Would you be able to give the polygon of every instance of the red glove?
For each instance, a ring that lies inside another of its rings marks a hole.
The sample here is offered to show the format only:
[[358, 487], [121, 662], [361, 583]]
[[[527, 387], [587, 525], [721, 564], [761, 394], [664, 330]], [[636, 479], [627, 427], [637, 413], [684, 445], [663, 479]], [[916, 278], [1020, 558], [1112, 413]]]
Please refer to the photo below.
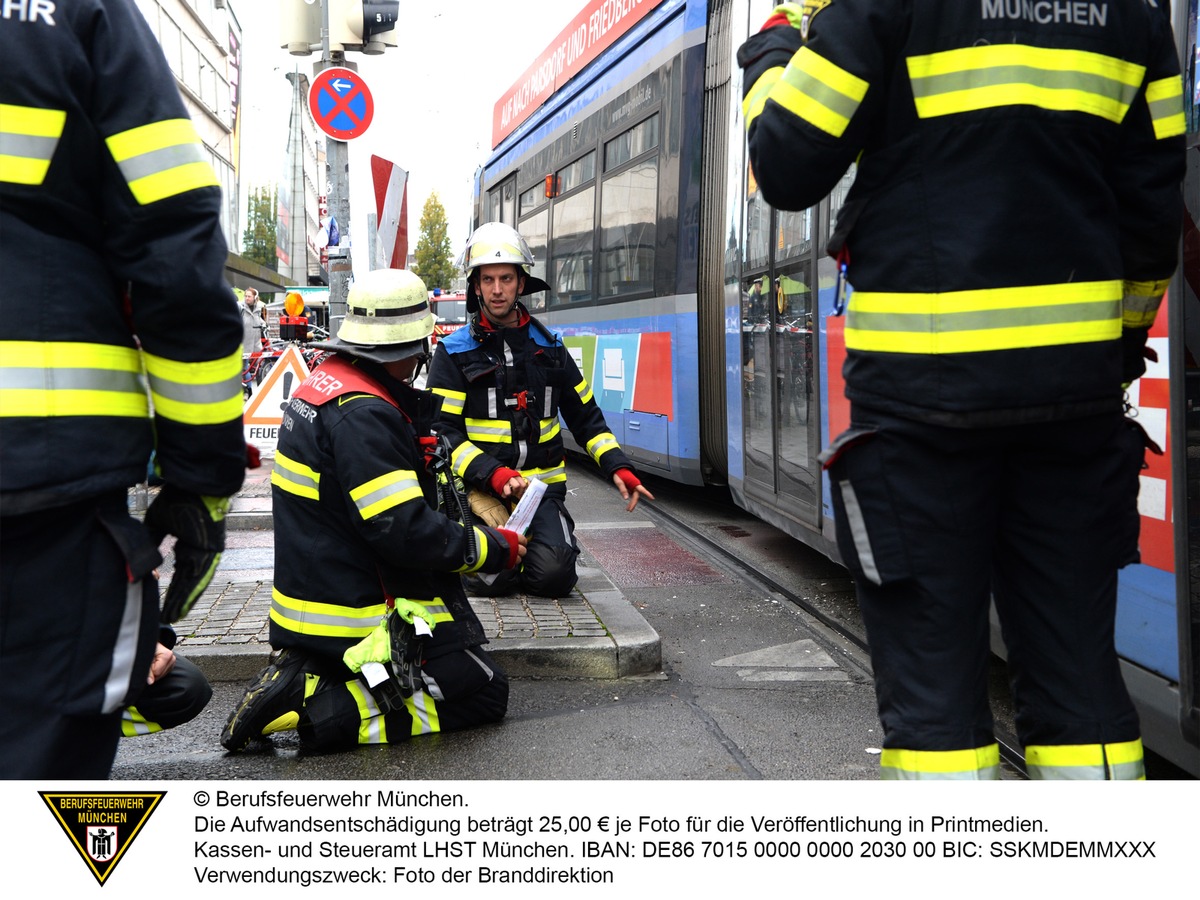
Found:
[[246, 467], [249, 469], [256, 469], [260, 467], [261, 463], [261, 455], [259, 450], [254, 444], [246, 443]]
[[520, 560], [519, 550], [520, 546], [518, 534], [510, 529], [494, 529], [498, 534], [508, 542], [509, 548], [509, 555], [504, 568], [511, 569], [517, 566]]
[[496, 469], [489, 480], [489, 484], [493, 493], [498, 497], [504, 498], [503, 490], [508, 481], [513, 478], [518, 478], [522, 476], [519, 471], [506, 467], [501, 466]]
[[614, 473], [624, 484], [631, 494], [635, 492], [637, 487], [641, 486], [642, 482], [637, 477], [629, 468], [623, 468], [618, 470]]

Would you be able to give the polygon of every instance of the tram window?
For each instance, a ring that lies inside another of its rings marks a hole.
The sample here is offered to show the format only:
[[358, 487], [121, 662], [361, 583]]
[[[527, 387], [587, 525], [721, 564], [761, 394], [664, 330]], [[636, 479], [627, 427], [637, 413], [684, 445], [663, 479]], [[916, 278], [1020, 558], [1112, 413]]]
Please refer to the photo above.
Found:
[[594, 222], [594, 186], [557, 202], [553, 205], [552, 252], [551, 268], [553, 296], [552, 301], [556, 304], [579, 303], [593, 299], [592, 273]]
[[595, 175], [596, 154], [594, 150], [584, 157], [568, 165], [557, 172], [558, 182], [557, 186], [560, 193], [566, 193], [594, 179]]
[[500, 221], [501, 196], [499, 190], [494, 190], [489, 193], [487, 200], [487, 209], [486, 222], [495, 222]]
[[509, 178], [501, 187], [501, 198], [500, 221], [511, 226], [516, 226], [516, 199], [515, 182], [513, 178]]
[[766, 265], [768, 261], [769, 240], [771, 223], [771, 209], [758, 193], [747, 196], [746, 202], [745, 243], [745, 268], [758, 268]]
[[[534, 257], [534, 262], [530, 269], [530, 275], [547, 281], [547, 253], [548, 235], [547, 228], [549, 212], [544, 208], [542, 211], [522, 222], [519, 231], [525, 239]], [[525, 298], [526, 305], [535, 312], [545, 308], [547, 299], [544, 291]]]
[[544, 203], [546, 199], [544, 183], [539, 182], [538, 184], [522, 193], [519, 198], [518, 203], [519, 215], [523, 216], [536, 209]]
[[657, 163], [652, 160], [629, 168], [604, 180], [601, 201], [600, 296], [605, 297], [653, 290], [658, 178]]
[[606, 172], [612, 170], [659, 145], [659, 116], [656, 114], [606, 143], [604, 149], [604, 168]]
[[812, 248], [814, 209], [810, 208], [802, 211], [779, 211], [777, 217], [776, 260], [788, 259], [809, 254]]

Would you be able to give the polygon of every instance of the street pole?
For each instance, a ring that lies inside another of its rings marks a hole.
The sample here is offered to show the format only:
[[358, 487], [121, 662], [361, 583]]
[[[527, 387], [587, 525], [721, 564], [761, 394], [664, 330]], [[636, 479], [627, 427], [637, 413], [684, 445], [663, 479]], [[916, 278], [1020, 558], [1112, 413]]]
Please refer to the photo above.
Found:
[[[337, 220], [343, 241], [350, 242], [349, 159], [347, 142], [327, 137], [328, 193], [328, 204], [331, 217]], [[331, 333], [336, 334], [336, 327], [347, 313], [348, 288], [352, 269], [350, 246], [344, 248], [328, 247], [327, 253], [330, 282], [329, 312]], [[357, 70], [357, 64], [347, 62], [343, 51], [332, 52], [330, 47], [329, 2], [322, 2], [322, 58], [314, 65], [314, 77], [326, 68], [339, 67]]]

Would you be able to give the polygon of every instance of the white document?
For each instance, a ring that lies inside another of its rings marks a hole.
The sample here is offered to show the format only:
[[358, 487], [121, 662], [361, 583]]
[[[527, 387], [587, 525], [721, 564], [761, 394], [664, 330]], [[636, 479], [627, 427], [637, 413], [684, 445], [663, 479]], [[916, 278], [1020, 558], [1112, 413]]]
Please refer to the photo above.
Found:
[[528, 484], [520, 500], [510, 516], [508, 521], [504, 527], [520, 534], [525, 534], [532, 523], [534, 516], [546, 491], [546, 484], [537, 478], [529, 480]]
[[[525, 534], [531, 524], [537, 509], [546, 490], [546, 484], [538, 479], [530, 479], [524, 493], [503, 528], [514, 531], [520, 534]], [[498, 573], [477, 573], [476, 576], [485, 583], [491, 585], [495, 580]]]

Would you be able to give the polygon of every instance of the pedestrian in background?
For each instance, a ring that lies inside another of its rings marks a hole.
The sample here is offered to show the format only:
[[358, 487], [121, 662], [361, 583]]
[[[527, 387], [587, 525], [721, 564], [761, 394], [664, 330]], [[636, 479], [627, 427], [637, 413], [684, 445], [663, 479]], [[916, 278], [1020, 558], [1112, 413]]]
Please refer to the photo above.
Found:
[[1177, 262], [1184, 155], [1180, 69], [1164, 4], [1134, 0], [1067, 6], [1047, 24], [1021, 14], [1014, 4], [967, 4], [951, 0], [818, 0], [783, 4], [739, 51], [751, 164], [766, 201], [780, 209], [803, 210], [825, 197], [853, 162], [859, 167], [828, 248], [854, 290], [846, 308], [846, 388], [852, 423], [822, 456], [831, 480], [841, 555], [854, 574], [867, 629], [884, 732], [882, 775], [895, 779], [998, 778], [999, 757], [987, 695], [990, 599], [999, 612], [1028, 770], [1032, 778], [1127, 779], [1144, 777], [1139, 724], [1120, 674], [1113, 637], [1118, 567], [1138, 560], [1137, 494], [1146, 436], [1124, 413], [1123, 386], [1143, 373], [1146, 336]]
[[247, 287], [244, 292], [244, 299], [239, 305], [243, 326], [243, 355], [249, 356], [254, 353], [260, 353], [263, 349], [263, 339], [266, 334], [267, 325], [259, 299], [258, 291], [252, 287]]
[[[7, 70], [0, 89], [0, 258], [6, 284], [0, 296], [0, 419], [0, 776], [12, 779], [107, 778], [116, 753], [123, 708], [135, 703], [146, 685], [159, 632], [158, 547], [166, 533], [176, 535], [174, 574], [160, 614], [168, 624], [183, 616], [211, 578], [224, 545], [224, 511], [243, 478], [247, 450], [242, 433], [241, 358], [237, 304], [223, 277], [227, 251], [220, 224], [221, 191], [157, 41], [132, 0], [76, 0], [70, 3], [30, 5], [27, 13], [0, 17], [0, 55]], [[127, 488], [145, 479], [151, 452], [164, 484], [141, 524], [127, 513]]]

